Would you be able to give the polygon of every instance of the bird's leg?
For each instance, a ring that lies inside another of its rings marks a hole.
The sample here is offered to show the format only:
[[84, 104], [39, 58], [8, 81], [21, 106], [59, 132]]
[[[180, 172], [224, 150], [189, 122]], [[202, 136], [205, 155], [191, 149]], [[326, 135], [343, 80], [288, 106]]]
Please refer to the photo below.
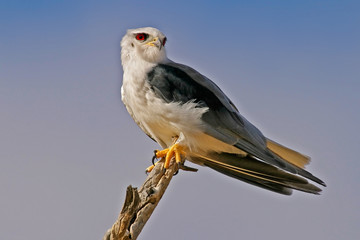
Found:
[[180, 164], [182, 161], [181, 155], [185, 155], [184, 147], [183, 147], [177, 143], [175, 143], [170, 147], [166, 149], [159, 151], [156, 152], [156, 158], [165, 157], [165, 161], [164, 166], [165, 169], [169, 168], [171, 160], [174, 156], [177, 164]]
[[[169, 168], [171, 160], [174, 157], [177, 164], [181, 165], [182, 161], [182, 157], [181, 156], [186, 154], [184, 150], [184, 149], [185, 148], [178, 143], [177, 144], [178, 136], [177, 136], [173, 138], [173, 145], [168, 148], [161, 150], [155, 150], [155, 158], [160, 158], [165, 159], [164, 168], [165, 169]], [[150, 172], [153, 169], [154, 165], [152, 165], [146, 169], [146, 172]]]

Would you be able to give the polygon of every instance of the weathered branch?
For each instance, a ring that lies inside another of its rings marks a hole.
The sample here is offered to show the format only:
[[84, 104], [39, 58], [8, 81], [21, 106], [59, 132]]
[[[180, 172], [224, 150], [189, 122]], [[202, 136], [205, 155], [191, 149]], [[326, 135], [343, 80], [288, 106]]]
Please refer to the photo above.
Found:
[[150, 173], [143, 184], [140, 189], [134, 188], [131, 185], [127, 187], [125, 201], [122, 209], [116, 222], [113, 224], [112, 228], [108, 230], [102, 240], [120, 240], [137, 239], [138, 236], [162, 197], [174, 174], [178, 169], [178, 164], [171, 164], [169, 168], [164, 173], [163, 166], [163, 162], [159, 162]]

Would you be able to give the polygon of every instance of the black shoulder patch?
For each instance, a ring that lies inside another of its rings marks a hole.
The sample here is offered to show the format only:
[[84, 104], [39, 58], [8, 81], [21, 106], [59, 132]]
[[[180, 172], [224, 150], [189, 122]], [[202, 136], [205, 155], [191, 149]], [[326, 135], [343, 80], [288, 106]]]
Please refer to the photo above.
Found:
[[178, 102], [185, 103], [191, 101], [193, 101], [198, 104], [199, 107], [208, 107], [211, 109], [215, 109], [222, 108], [223, 106], [219, 99], [208, 89], [202, 86], [191, 78], [187, 73], [178, 68], [164, 64], [159, 64], [152, 69], [147, 75], [149, 84], [156, 95], [162, 98], [167, 102]]

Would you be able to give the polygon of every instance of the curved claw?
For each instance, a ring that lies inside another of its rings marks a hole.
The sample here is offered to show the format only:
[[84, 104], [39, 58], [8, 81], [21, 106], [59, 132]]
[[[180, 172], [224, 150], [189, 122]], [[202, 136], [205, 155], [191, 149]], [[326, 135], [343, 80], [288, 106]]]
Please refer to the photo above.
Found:
[[154, 156], [152, 158], [152, 163], [155, 167], [155, 159], [157, 159], [156, 154], [157, 150], [154, 150]]
[[181, 162], [177, 162], [177, 167], [178, 167], [176, 171], [173, 175], [174, 176], [178, 174], [179, 173], [179, 169], [181, 169], [181, 165], [183, 165]]
[[[164, 160], [164, 171], [169, 168], [171, 159], [174, 158], [176, 163], [180, 165], [183, 161], [181, 157], [186, 155], [186, 152], [184, 151], [184, 147], [179, 145], [178, 143], [174, 143], [171, 147], [161, 150], [154, 150], [154, 155], [152, 158], [152, 163], [153, 165], [147, 168], [145, 172], [150, 172], [158, 162], [159, 161], [155, 162], [155, 159], [159, 159]], [[176, 172], [175, 175], [177, 174]]]

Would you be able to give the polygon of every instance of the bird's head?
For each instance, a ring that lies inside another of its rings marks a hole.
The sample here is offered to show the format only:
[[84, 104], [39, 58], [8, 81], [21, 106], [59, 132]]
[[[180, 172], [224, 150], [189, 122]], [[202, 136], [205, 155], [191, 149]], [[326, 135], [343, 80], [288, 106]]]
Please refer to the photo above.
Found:
[[121, 42], [121, 56], [123, 65], [130, 60], [140, 58], [147, 62], [154, 63], [158, 63], [162, 62], [167, 59], [166, 56], [166, 52], [164, 47], [167, 39], [164, 34], [157, 29], [150, 27], [143, 28], [133, 29], [128, 30], [126, 34], [123, 38]]

